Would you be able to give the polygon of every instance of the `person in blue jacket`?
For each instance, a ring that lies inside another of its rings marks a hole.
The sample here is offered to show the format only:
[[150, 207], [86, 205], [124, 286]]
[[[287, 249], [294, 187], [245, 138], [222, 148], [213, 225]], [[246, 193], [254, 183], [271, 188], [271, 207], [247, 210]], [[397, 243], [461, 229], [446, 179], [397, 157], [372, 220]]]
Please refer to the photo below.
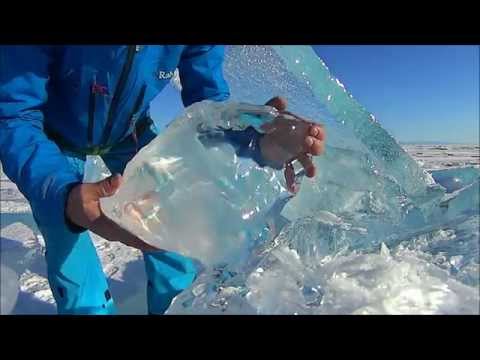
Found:
[[[182, 87], [181, 96], [185, 106], [204, 100], [223, 101], [229, 97], [229, 89], [222, 73], [224, 46], [138, 46], [43, 46], [0, 46], [0, 159], [5, 173], [18, 187], [30, 203], [34, 218], [46, 242], [46, 257], [49, 283], [60, 314], [115, 314], [116, 310], [103, 270], [87, 229], [111, 241], [118, 241], [143, 251], [148, 282], [147, 289], [148, 310], [150, 314], [163, 314], [175, 296], [193, 282], [196, 276], [196, 269], [191, 259], [150, 246], [109, 219], [101, 211], [99, 198], [113, 195], [121, 184], [121, 174], [130, 159], [156, 136], [149, 114], [149, 103], [168, 83], [178, 68]], [[325, 135], [323, 128], [303, 120], [299, 132], [292, 133], [288, 116], [280, 115], [266, 132], [261, 134], [250, 128], [230, 134], [228, 139], [242, 156], [250, 156], [261, 166], [285, 167], [287, 182], [293, 189], [291, 160], [296, 159], [302, 163], [308, 176], [314, 176], [315, 170], [310, 156], [322, 153]], [[100, 155], [114, 176], [96, 183], [82, 183], [86, 155]], [[276, 96], [267, 103], [286, 114], [286, 101]], [[288, 159], [285, 154], [298, 154]]]

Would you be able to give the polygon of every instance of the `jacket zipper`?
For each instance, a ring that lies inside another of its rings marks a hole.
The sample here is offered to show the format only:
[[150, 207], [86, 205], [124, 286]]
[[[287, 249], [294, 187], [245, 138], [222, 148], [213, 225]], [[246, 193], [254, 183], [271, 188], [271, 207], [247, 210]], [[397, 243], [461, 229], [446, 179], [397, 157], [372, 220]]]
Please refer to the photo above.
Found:
[[[141, 89], [139, 94], [136, 99], [132, 110], [129, 116], [130, 121], [128, 122], [127, 127], [125, 131], [125, 136], [128, 136], [128, 132], [131, 126], [134, 125], [135, 115], [140, 109], [141, 105], [142, 105], [146, 90], [146, 85], [144, 84]], [[133, 130], [135, 134], [135, 126]]]
[[[135, 107], [136, 111], [132, 112], [131, 119], [132, 124], [133, 122], [133, 118], [134, 114], [138, 112], [143, 101], [146, 89], [146, 85], [144, 84], [141, 90], [141, 92], [138, 98], [137, 99], [137, 104], [136, 102]], [[135, 145], [135, 153], [137, 153], [139, 149], [138, 143], [137, 124], [134, 124], [132, 135]]]
[[105, 128], [102, 137], [101, 145], [102, 144], [106, 145], [110, 137], [112, 129], [115, 112], [118, 106], [118, 104], [125, 86], [127, 82], [130, 71], [131, 71], [132, 65], [136, 51], [136, 45], [128, 45], [127, 57], [122, 69], [118, 82], [113, 95], [108, 113]]
[[88, 125], [87, 136], [88, 146], [91, 146], [93, 143], [94, 121], [95, 112], [96, 106], [96, 94], [94, 90], [94, 85], [93, 83], [90, 89], [89, 101], [88, 112]]

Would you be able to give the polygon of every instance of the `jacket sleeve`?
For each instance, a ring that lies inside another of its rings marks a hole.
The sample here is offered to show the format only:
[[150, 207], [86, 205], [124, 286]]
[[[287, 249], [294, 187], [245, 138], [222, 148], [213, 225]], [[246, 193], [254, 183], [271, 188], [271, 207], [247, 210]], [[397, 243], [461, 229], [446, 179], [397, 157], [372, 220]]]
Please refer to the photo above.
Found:
[[183, 103], [186, 107], [196, 102], [204, 100], [223, 101], [228, 99], [230, 95], [228, 86], [223, 76], [224, 47], [216, 45], [215, 46], [199, 45], [194, 46], [186, 46], [182, 54], [178, 67], [182, 90], [181, 94]]
[[18, 187], [30, 203], [37, 219], [41, 219], [42, 225], [58, 225], [63, 222], [69, 224], [65, 217], [65, 208], [68, 192], [72, 186], [82, 181], [81, 177], [72, 167], [55, 143], [49, 140], [43, 130], [44, 118], [41, 107], [47, 102], [47, 91], [46, 87], [49, 80], [49, 68], [52, 58], [52, 48], [39, 46], [0, 46], [0, 159], [4, 172]]

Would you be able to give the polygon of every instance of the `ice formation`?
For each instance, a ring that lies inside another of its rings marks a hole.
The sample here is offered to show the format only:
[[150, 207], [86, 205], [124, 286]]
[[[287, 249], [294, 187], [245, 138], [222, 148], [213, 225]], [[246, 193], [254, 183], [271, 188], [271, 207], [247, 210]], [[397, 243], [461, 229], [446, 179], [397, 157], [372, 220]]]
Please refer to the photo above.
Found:
[[[178, 251], [203, 261], [205, 268], [192, 287], [177, 297], [167, 313], [249, 313], [262, 314], [399, 313], [479, 313], [478, 274], [479, 170], [474, 168], [430, 173], [424, 171], [347, 91], [309, 47], [289, 46], [263, 47], [257, 46], [229, 47], [224, 71], [232, 91], [232, 102], [222, 104], [206, 102], [193, 105], [135, 157], [126, 168], [124, 185], [116, 195], [101, 203], [109, 216], [147, 240], [169, 250]], [[326, 154], [315, 159], [319, 171], [314, 180], [303, 179], [299, 193], [293, 198], [285, 191], [282, 174], [274, 170], [256, 166], [251, 160], [239, 159], [231, 146], [205, 147], [198, 134], [202, 126], [245, 126], [253, 121], [270, 121], [274, 113], [263, 107], [248, 107], [243, 103], [260, 104], [276, 94], [289, 98], [289, 111], [325, 124], [328, 134]], [[264, 117], [242, 116], [250, 111], [264, 111]]]
[[446, 189], [447, 192], [450, 193], [463, 188], [476, 182], [479, 178], [479, 169], [474, 167], [466, 167], [454, 169], [439, 170], [435, 170], [431, 172], [432, 175], [435, 181]]

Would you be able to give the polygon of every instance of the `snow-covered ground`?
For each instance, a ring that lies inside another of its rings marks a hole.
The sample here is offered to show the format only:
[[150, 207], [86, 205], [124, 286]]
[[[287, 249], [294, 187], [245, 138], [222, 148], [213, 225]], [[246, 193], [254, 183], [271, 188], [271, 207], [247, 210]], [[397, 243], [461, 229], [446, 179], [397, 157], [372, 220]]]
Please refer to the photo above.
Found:
[[[43, 238], [34, 222], [29, 204], [11, 181], [1, 171], [0, 186], [0, 230], [1, 234], [0, 241], [1, 278], [2, 314], [9, 313], [12, 306], [11, 314], [56, 314], [56, 308], [52, 294], [48, 285], [46, 266], [43, 254], [45, 250]], [[144, 294], [145, 282], [145, 275], [141, 253], [135, 249], [129, 248], [119, 243], [112, 243], [92, 234], [95, 245], [103, 266], [104, 271], [109, 280], [111, 290], [121, 313], [142, 313], [142, 304], [145, 304]], [[16, 291], [16, 284], [11, 284], [18, 278], [19, 291]], [[130, 295], [134, 295], [133, 303]], [[12, 303], [17, 296], [15, 304]]]
[[[44, 259], [44, 241], [35, 224], [28, 203], [15, 186], [0, 170], [0, 252], [2, 313], [25, 314], [56, 314], [55, 304], [46, 277], [46, 265]], [[145, 276], [142, 258], [140, 252], [117, 243], [112, 243], [93, 235], [93, 239], [110, 284], [112, 294], [121, 314], [141, 314], [146, 312], [145, 287]], [[405, 149], [427, 170], [467, 166], [480, 166], [480, 146], [476, 145], [404, 145]]]
[[480, 146], [476, 145], [455, 145], [451, 144], [447, 145], [439, 144], [434, 145], [414, 144], [409, 144], [402, 147], [411, 155], [427, 170], [433, 170], [456, 167], [471, 166], [478, 166], [480, 162]]

